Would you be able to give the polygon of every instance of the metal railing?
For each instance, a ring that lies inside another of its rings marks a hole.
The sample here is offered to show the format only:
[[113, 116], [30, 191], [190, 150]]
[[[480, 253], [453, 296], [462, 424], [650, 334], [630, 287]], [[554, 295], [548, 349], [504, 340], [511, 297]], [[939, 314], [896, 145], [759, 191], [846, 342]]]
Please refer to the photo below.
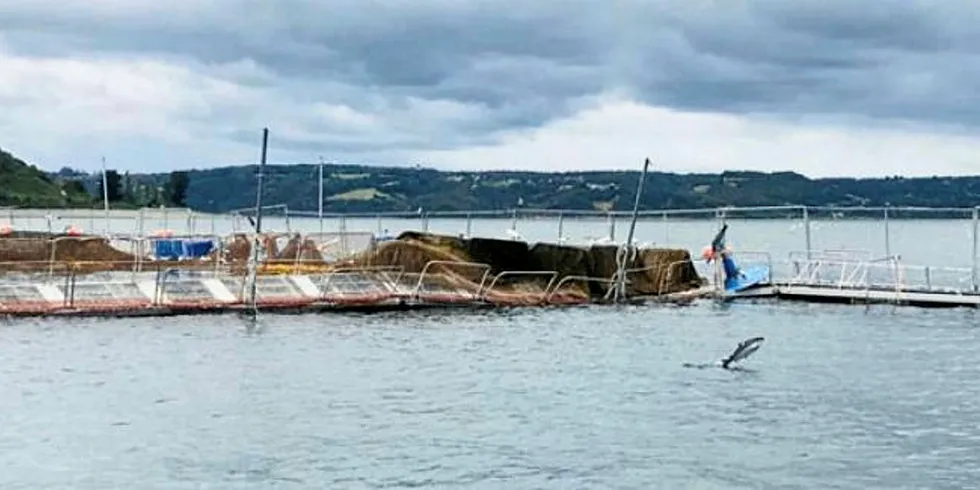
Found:
[[774, 282], [794, 286], [818, 286], [842, 289], [913, 291], [959, 294], [977, 293], [979, 288], [973, 281], [973, 272], [972, 268], [927, 266], [904, 264], [898, 256], [869, 260], [831, 260], [821, 259], [788, 261], [797, 273], [787, 278], [777, 278]]
[[[424, 303], [456, 303], [461, 302], [527, 305], [589, 301], [593, 297], [588, 292], [582, 300], [570, 301], [561, 289], [573, 280], [613, 284], [613, 277], [561, 276], [557, 271], [502, 271], [491, 276], [491, 266], [483, 263], [433, 260], [426, 263], [413, 285], [404, 285], [404, 268], [400, 266], [375, 266], [339, 268], [318, 274], [259, 275], [259, 305], [298, 305], [318, 303], [349, 304], [364, 302], [380, 304], [389, 301], [412, 301]], [[54, 269], [46, 261], [43, 267], [36, 267], [34, 280], [14, 280], [0, 275], [0, 313], [26, 308], [30, 309], [107, 311], [112, 310], [135, 310], [154, 307], [216, 308], [247, 304], [245, 292], [246, 272], [206, 267], [190, 268], [161, 263], [136, 273], [128, 263], [102, 264], [72, 262], [60, 263]], [[363, 290], [335, 291], [329, 286], [333, 278], [350, 280], [365, 285]], [[515, 288], [533, 286], [534, 291], [509, 290], [499, 286], [508, 279], [540, 276], [544, 281], [521, 281]], [[463, 274], [433, 270], [438, 267], [475, 270], [478, 278], [472, 281]], [[666, 267], [665, 276], [677, 264], [631, 269], [630, 273], [648, 273]], [[263, 287], [279, 288], [278, 292], [262, 293]]]
[[[969, 232], [971, 242], [953, 255], [957, 260], [968, 259], [973, 275], [980, 279], [980, 207], [942, 208], [903, 206], [815, 206], [786, 205], [772, 206], [639, 210], [638, 215], [646, 224], [663, 222], [660, 243], [671, 243], [672, 228], [689, 223], [732, 220], [791, 220], [799, 224], [804, 236], [800, 247], [808, 258], [814, 258], [814, 234], [828, 224], [859, 220], [874, 220], [881, 233], [881, 239], [874, 239], [884, 256], [895, 254], [897, 232], [892, 223], [912, 219], [953, 219], [973, 223]], [[465, 230], [464, 236], [491, 236], [487, 231], [475, 231], [474, 220], [511, 220], [510, 229], [519, 230], [522, 221], [534, 221], [536, 230], [541, 228], [537, 223], [543, 219], [556, 220], [557, 234], [548, 240], [560, 243], [578, 242], [579, 238], [569, 238], [569, 220], [605, 220], [609, 233], [597, 233], [616, 240], [617, 220], [625, 220], [630, 212], [559, 209], [532, 209], [524, 208], [489, 210], [343, 213], [322, 213], [294, 210], [281, 203], [263, 207], [272, 210], [278, 209], [287, 231], [322, 232], [329, 228], [344, 234], [351, 227], [359, 227], [366, 233], [383, 232], [386, 220], [417, 220], [412, 223], [395, 223], [403, 228], [430, 231], [432, 220], [465, 220], [452, 226]], [[153, 222], [163, 220], [162, 228], [184, 225], [186, 230], [174, 230], [181, 235], [197, 235], [210, 223], [208, 234], [219, 236], [242, 231], [234, 222], [255, 211], [248, 208], [224, 214], [207, 214], [185, 209], [165, 209], [146, 208], [137, 210], [112, 210], [103, 230], [104, 236], [121, 230], [131, 235], [145, 237]], [[5, 209], [0, 212], [0, 225], [6, 220], [14, 229], [53, 232], [52, 215], [64, 223], [89, 221], [90, 232], [106, 219], [103, 211], [95, 209]], [[357, 225], [353, 220], [370, 220]], [[684, 242], [686, 248], [694, 245]]]

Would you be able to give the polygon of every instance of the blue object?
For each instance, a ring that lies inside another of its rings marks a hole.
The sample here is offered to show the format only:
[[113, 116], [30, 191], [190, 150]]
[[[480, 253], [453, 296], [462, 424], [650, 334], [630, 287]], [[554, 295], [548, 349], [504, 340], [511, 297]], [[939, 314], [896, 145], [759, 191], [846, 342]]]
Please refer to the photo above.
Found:
[[725, 288], [727, 292], [740, 292], [755, 286], [766, 283], [769, 278], [769, 266], [759, 265], [740, 270], [735, 276], [728, 276], [726, 267], [726, 271]]
[[158, 259], [171, 260], [175, 260], [179, 259], [183, 252], [182, 245], [180, 240], [175, 240], [161, 239], [154, 242], [154, 254]]
[[183, 242], [183, 256], [187, 258], [198, 258], [206, 256], [213, 250], [214, 244], [212, 240], [188, 240]]
[[158, 259], [165, 260], [178, 260], [186, 258], [198, 258], [203, 257], [211, 253], [214, 248], [214, 242], [211, 240], [190, 240], [168, 239], [160, 239], [155, 241], [154, 246], [154, 254]]
[[731, 256], [727, 254], [723, 254], [722, 257], [723, 267], [726, 280], [727, 281], [738, 276], [739, 270]]

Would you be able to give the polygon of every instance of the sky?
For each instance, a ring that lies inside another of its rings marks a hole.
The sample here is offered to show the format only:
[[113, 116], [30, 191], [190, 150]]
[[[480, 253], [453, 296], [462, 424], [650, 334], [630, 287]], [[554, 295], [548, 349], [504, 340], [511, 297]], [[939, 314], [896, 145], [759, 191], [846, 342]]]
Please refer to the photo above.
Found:
[[257, 163], [263, 126], [270, 129], [269, 163], [331, 162], [426, 166], [454, 170], [530, 169], [535, 170], [639, 169], [648, 157], [657, 171], [716, 172], [727, 170], [796, 171], [812, 177], [980, 175], [980, 0], [947, 1], [903, 0], [754, 0], [588, 0], [167, 0], [0, 0], [0, 147], [42, 168], [99, 169], [104, 156], [110, 169], [156, 171]]

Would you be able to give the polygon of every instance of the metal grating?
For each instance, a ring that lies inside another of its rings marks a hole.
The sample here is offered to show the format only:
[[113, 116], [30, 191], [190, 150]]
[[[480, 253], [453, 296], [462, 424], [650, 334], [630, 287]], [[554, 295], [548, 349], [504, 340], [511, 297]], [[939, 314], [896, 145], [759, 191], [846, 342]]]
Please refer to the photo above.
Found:
[[[256, 293], [259, 298], [299, 298], [303, 296], [296, 286], [285, 276], [258, 276], [256, 280]], [[229, 277], [225, 277], [220, 279], [223, 285], [233, 294], [237, 297], [241, 298], [244, 291], [244, 279]]]
[[360, 272], [344, 272], [342, 273], [334, 273], [315, 276], [311, 278], [315, 285], [326, 295], [346, 296], [355, 295], [380, 295], [397, 293], [397, 289], [387, 274], [383, 272], [370, 273]]
[[168, 299], [213, 300], [214, 298], [212, 292], [199, 280], [180, 280], [178, 281], [167, 281], [163, 283], [162, 290]]
[[0, 285], [0, 303], [8, 303], [22, 301], [44, 301], [44, 298], [35, 286], [26, 285]]
[[[149, 300], [136, 284], [131, 282], [114, 282], [108, 283], [86, 282], [82, 282], [74, 284], [74, 300], [88, 300], [92, 301], [109, 300]], [[58, 286], [60, 291], [67, 296], [63, 286]]]
[[218, 279], [228, 290], [232, 295], [239, 299], [243, 298], [243, 286], [244, 282], [243, 279], [238, 278], [234, 277], [222, 277]]
[[298, 290], [288, 278], [283, 276], [258, 276], [256, 283], [258, 296], [263, 298], [268, 297], [301, 297], [302, 293]]

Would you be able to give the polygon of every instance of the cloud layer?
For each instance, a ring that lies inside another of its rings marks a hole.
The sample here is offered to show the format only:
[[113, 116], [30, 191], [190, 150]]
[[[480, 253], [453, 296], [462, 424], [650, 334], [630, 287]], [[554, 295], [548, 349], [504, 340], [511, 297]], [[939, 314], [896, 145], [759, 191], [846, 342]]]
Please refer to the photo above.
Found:
[[732, 169], [795, 170], [812, 175], [958, 174], [979, 173], [970, 160], [980, 147], [980, 96], [974, 87], [980, 78], [980, 28], [973, 20], [977, 2], [875, 1], [694, 1], [422, 0], [399, 2], [278, 0], [64, 1], [56, 3], [0, 0], [0, 126], [5, 136], [0, 145], [51, 169], [64, 165], [95, 169], [102, 154], [116, 167], [134, 170], [158, 170], [255, 162], [262, 126], [272, 128], [270, 157], [276, 162], [328, 160], [393, 164], [425, 162], [451, 168], [634, 168], [649, 155], [666, 170], [693, 171]]

